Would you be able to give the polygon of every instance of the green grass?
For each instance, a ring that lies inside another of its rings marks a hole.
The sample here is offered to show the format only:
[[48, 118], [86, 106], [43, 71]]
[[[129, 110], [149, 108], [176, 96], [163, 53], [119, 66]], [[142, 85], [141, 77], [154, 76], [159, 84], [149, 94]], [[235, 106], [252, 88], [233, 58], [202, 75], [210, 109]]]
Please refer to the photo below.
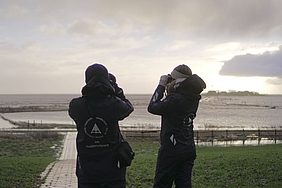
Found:
[[[197, 157], [193, 171], [192, 183], [194, 188], [222, 188], [226, 187], [231, 188], [257, 188], [261, 187], [268, 188], [282, 188], [282, 145], [276, 145], [250, 146], [216, 147], [197, 147]], [[46, 167], [50, 163], [55, 160], [54, 154], [58, 152], [50, 148], [58, 144], [63, 137], [43, 134], [25, 134], [24, 136], [14, 135], [0, 135], [0, 188], [28, 188], [39, 187], [40, 183], [40, 174]], [[129, 140], [136, 154], [131, 166], [127, 168], [127, 188], [145, 188], [152, 187], [159, 143], [152, 141], [143, 141]]]
[[135, 157], [133, 161], [131, 166], [127, 168], [127, 187], [142, 187], [147, 188], [152, 187], [156, 161], [157, 157], [157, 152], [159, 147], [159, 143], [158, 142], [148, 141], [138, 141], [128, 140], [131, 145], [135, 153]]
[[[222, 187], [237, 188], [241, 187], [250, 188], [262, 187], [275, 188], [282, 188], [282, 145], [263, 145], [264, 146], [216, 147], [197, 147], [197, 158], [193, 170], [192, 184], [194, 188], [224, 188]], [[130, 143], [136, 153], [136, 156], [131, 166], [127, 170], [127, 185], [132, 188], [137, 187], [152, 187], [158, 148], [159, 144], [156, 142], [143, 141], [143, 142], [129, 140]]]
[[261, 187], [278, 188], [282, 187], [282, 145], [265, 145], [263, 146], [228, 147], [198, 148], [198, 157], [196, 161], [193, 176], [193, 181], [194, 187], [248, 187], [252, 188], [257, 187]]
[[40, 183], [40, 173], [45, 169], [47, 165], [53, 161], [55, 160], [51, 158], [41, 157], [0, 157], [0, 164], [1, 168], [0, 173], [0, 177], [1, 187], [4, 188], [26, 188], [39, 187]]
[[39, 187], [41, 182], [40, 175], [42, 171], [44, 171], [47, 165], [52, 162], [56, 159], [55, 153], [58, 153], [54, 150], [59, 149], [60, 141], [63, 138], [57, 134], [51, 133], [36, 133], [32, 134], [17, 135], [9, 134], [4, 134], [0, 135], [0, 188], [28, 188]]

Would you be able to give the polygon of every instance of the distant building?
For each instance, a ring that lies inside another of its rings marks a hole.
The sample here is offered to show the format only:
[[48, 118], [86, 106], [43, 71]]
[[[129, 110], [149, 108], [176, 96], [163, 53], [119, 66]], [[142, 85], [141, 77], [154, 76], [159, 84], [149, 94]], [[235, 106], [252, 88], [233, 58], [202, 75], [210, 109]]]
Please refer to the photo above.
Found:
[[208, 91], [207, 95], [217, 95], [217, 92], [213, 90], [212, 91]]

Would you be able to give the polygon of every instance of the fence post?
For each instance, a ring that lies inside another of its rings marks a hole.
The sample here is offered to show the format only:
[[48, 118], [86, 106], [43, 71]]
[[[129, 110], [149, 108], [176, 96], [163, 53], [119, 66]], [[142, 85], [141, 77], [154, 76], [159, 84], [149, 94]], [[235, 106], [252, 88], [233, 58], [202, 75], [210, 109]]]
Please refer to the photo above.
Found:
[[260, 144], [260, 140], [261, 134], [260, 136], [261, 133], [259, 128], [258, 130], [258, 145]]
[[198, 129], [196, 133], [197, 137], [196, 135], [197, 139], [197, 145], [198, 147], [199, 136], [199, 132]]
[[274, 141], [275, 139], [275, 144], [276, 144], [277, 132], [275, 128], [275, 136]]
[[213, 147], [213, 143], [214, 137], [213, 130], [211, 131], [212, 137], [212, 145]]
[[242, 130], [243, 134], [243, 139], [242, 137], [243, 141], [243, 147], [245, 143], [245, 134], [244, 129]]

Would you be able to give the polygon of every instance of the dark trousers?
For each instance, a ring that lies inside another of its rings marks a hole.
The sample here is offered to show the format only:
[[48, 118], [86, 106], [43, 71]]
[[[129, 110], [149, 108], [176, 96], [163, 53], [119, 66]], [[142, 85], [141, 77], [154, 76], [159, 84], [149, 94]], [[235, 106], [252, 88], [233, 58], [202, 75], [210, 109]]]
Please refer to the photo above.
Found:
[[115, 181], [104, 183], [85, 183], [79, 182], [79, 179], [78, 181], [78, 188], [125, 188], [126, 186], [126, 182], [122, 180], [120, 181]]
[[160, 149], [158, 155], [156, 170], [154, 181], [154, 188], [171, 188], [174, 181], [174, 183], [176, 188], [191, 188], [191, 180], [192, 170], [196, 156], [196, 151], [194, 151], [188, 154], [174, 154], [174, 155], [167, 151], [162, 151], [164, 150]]

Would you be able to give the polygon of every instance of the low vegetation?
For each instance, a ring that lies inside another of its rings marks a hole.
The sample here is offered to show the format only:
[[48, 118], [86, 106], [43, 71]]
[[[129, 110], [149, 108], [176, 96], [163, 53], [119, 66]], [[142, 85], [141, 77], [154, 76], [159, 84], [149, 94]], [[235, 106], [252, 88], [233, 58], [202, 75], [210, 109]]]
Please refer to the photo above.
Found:
[[[260, 187], [269, 188], [278, 188], [282, 187], [282, 144], [275, 145], [247, 146], [225, 147], [197, 147], [197, 157], [193, 171], [192, 183], [194, 188], [221, 188], [225, 187], [236, 188], [240, 187], [249, 188], [256, 188]], [[59, 135], [54, 133], [36, 133], [32, 134], [10, 134], [0, 135], [0, 177], [1, 187], [5, 188], [18, 187], [25, 188], [40, 187], [41, 182], [40, 177], [41, 172], [45, 169], [48, 164], [55, 160], [59, 151], [60, 142], [63, 138]], [[129, 140], [136, 154], [132, 164], [127, 170], [127, 188], [145, 188], [152, 187], [158, 148], [160, 144], [156, 141], [147, 141]]]
[[[221, 188], [225, 187], [236, 188], [240, 187], [251, 188], [257, 187], [280, 188], [282, 187], [282, 145], [275, 145], [251, 146], [221, 147], [197, 147], [197, 158], [193, 170], [193, 175], [192, 180], [193, 188]], [[157, 150], [160, 145], [156, 142], [152, 142], [148, 141], [144, 142], [136, 141], [130, 141], [131, 144], [136, 153], [136, 156], [132, 165], [127, 170], [127, 181], [128, 187], [152, 187], [156, 160], [157, 156]]]
[[41, 184], [41, 180], [40, 176], [41, 172], [45, 170], [46, 166], [50, 163], [56, 160], [56, 156], [59, 152], [62, 138], [62, 135], [57, 134], [48, 132], [50, 133], [15, 134], [0, 134], [0, 178], [1, 188], [30, 188], [37, 187]]

